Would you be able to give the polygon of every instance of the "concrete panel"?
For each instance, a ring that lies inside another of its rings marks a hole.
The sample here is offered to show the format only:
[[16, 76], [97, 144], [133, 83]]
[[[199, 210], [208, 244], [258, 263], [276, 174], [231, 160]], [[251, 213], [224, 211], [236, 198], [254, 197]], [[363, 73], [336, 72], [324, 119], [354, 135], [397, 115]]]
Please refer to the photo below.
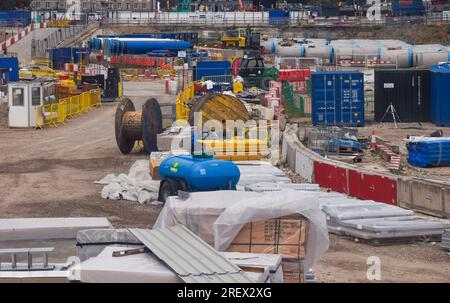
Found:
[[398, 178], [397, 181], [397, 196], [398, 206], [404, 207], [408, 205], [412, 205], [413, 201], [412, 196], [411, 184], [411, 180], [408, 178]]
[[320, 185], [321, 187], [330, 189], [337, 192], [344, 193], [348, 193], [347, 180], [347, 169], [325, 163], [320, 163], [322, 162], [314, 161], [314, 182]]
[[445, 218], [450, 218], [450, 187], [448, 187], [445, 189], [444, 196], [444, 201], [443, 199], [444, 207], [444, 211], [443, 216], [447, 217]]
[[287, 157], [286, 158], [287, 152], [287, 142], [288, 138], [286, 137], [290, 136], [285, 133], [283, 134], [282, 145], [281, 160], [284, 161], [286, 161]]
[[313, 182], [314, 166], [314, 162], [300, 151], [301, 150], [296, 150], [295, 167], [295, 172], [301, 176], [309, 182]]
[[287, 141], [287, 149], [286, 158], [289, 168], [294, 171], [295, 170], [296, 152], [295, 144], [293, 142], [289, 141], [288, 143]]
[[34, 240], [71, 239], [76, 239], [77, 232], [80, 230], [89, 229], [103, 229], [112, 228], [111, 224], [107, 218], [99, 217], [81, 217], [79, 218], [31, 218], [9, 219], [0, 219], [0, 241], [7, 241]]
[[422, 209], [426, 211], [443, 212], [443, 202], [444, 186], [439, 183], [434, 183], [423, 181], [417, 180], [413, 180], [411, 188], [412, 192], [413, 204], [415, 208]]
[[396, 180], [391, 179], [384, 176], [362, 172], [356, 170], [348, 169], [349, 185], [349, 195], [355, 197], [365, 200], [372, 200], [389, 204], [397, 205], [397, 195]]

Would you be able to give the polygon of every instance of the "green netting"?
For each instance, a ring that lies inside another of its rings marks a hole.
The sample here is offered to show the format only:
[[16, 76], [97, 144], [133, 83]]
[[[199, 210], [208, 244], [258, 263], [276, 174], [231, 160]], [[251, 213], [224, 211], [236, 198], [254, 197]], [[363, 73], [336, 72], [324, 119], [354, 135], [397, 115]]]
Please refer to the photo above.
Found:
[[284, 104], [285, 112], [288, 118], [305, 117], [310, 115], [305, 113], [305, 102], [304, 98], [300, 95], [294, 93], [293, 85], [286, 81], [287, 82], [283, 82], [282, 91], [282, 101]]

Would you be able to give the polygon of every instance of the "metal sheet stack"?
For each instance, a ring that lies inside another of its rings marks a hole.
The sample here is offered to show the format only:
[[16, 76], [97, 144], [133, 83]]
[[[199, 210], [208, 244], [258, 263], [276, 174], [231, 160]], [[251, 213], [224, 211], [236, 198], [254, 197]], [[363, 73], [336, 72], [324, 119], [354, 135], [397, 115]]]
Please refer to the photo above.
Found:
[[366, 240], [375, 243], [385, 243], [389, 242], [394, 243], [419, 239], [428, 240], [432, 238], [439, 238], [442, 234], [446, 225], [444, 221], [415, 216], [413, 211], [400, 208], [396, 206], [370, 201], [354, 201], [350, 203], [350, 199], [336, 197], [336, 198], [322, 203], [322, 209], [327, 216], [328, 229], [332, 233], [351, 236], [362, 240]]

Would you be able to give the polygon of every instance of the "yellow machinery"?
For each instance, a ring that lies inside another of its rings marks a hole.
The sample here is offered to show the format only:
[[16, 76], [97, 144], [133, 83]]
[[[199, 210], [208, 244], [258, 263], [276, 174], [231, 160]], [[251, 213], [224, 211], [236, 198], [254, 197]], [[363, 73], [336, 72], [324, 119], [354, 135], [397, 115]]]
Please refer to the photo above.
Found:
[[19, 72], [19, 78], [23, 80], [28, 80], [36, 78], [57, 78], [58, 76], [57, 72], [56, 72], [52, 69], [46, 66], [31, 65], [29, 69], [21, 69]]
[[245, 48], [246, 44], [245, 30], [240, 29], [238, 30], [230, 31], [226, 32], [224, 36], [221, 39], [221, 40], [223, 47], [244, 48]]

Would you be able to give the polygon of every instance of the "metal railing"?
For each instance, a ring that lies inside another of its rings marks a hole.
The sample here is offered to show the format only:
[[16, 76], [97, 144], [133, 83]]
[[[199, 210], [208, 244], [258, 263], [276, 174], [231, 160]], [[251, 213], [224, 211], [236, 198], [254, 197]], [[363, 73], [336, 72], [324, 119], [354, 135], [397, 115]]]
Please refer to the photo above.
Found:
[[92, 23], [87, 26], [83, 25], [76, 25], [65, 27], [60, 28], [56, 31], [49, 35], [43, 39], [32, 39], [31, 48], [31, 57], [48, 58], [50, 57], [49, 50], [53, 48], [59, 47], [62, 43], [67, 41], [69, 42], [79, 38], [85, 33], [98, 27], [98, 23]]
[[119, 16], [105, 20], [108, 25], [138, 25], [149, 24], [155, 26], [186, 26], [187, 23], [191, 26], [204, 27], [208, 26], [213, 27], [246, 27], [247, 25], [265, 27], [289, 26], [294, 27], [368, 27], [391, 26], [402, 26], [410, 24], [446, 24], [450, 23], [450, 19], [441, 13], [433, 13], [422, 16], [408, 16], [388, 17], [384, 16], [379, 20], [372, 21], [365, 17], [351, 17], [347, 18], [333, 17], [328, 18], [322, 17], [311, 18], [305, 14], [298, 12], [291, 12], [290, 17], [279, 19], [269, 18], [268, 12], [166, 12], [151, 12], [146, 14], [136, 15], [132, 13], [128, 15], [124, 12]]

